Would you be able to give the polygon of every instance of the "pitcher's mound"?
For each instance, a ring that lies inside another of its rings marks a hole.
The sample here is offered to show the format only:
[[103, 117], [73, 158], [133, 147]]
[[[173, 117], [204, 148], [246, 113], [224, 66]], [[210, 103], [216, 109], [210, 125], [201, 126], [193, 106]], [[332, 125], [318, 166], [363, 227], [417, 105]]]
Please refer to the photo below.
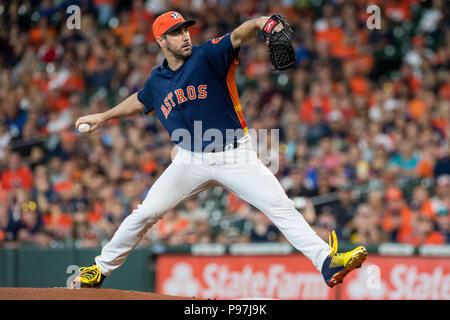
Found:
[[131, 291], [111, 289], [89, 289], [47, 288], [14, 288], [4, 287], [0, 289], [0, 300], [193, 300], [196, 298], [190, 297], [181, 297], [157, 294], [145, 292]]

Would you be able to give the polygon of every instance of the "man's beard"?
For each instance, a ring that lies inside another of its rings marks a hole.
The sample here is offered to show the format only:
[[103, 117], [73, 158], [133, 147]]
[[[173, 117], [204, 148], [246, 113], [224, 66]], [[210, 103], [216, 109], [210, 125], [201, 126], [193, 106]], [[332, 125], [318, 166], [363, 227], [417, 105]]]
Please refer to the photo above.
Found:
[[192, 47], [191, 45], [191, 50], [187, 51], [188, 52], [184, 51], [183, 47], [179, 49], [171, 46], [170, 43], [167, 43], [167, 50], [176, 58], [180, 60], [185, 60], [188, 58], [189, 58], [192, 53]]

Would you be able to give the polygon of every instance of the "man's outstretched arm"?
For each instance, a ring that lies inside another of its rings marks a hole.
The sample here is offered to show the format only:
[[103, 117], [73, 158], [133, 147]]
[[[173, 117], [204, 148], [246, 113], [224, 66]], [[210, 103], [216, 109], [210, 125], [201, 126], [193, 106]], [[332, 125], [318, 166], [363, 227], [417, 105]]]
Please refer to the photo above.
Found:
[[127, 98], [119, 104], [113, 108], [101, 113], [93, 114], [81, 117], [77, 120], [75, 124], [77, 128], [82, 123], [86, 123], [90, 125], [90, 132], [92, 132], [104, 125], [108, 120], [112, 119], [121, 118], [133, 115], [144, 111], [145, 106], [139, 101], [137, 97], [137, 93], [134, 93]]
[[[243, 23], [238, 27], [231, 33], [231, 40], [233, 48], [237, 48], [246, 43], [255, 37], [259, 30], [261, 30], [269, 19], [269, 16], [263, 16], [258, 18], [249, 20]], [[280, 25], [276, 27], [275, 31], [278, 31], [282, 29]]]

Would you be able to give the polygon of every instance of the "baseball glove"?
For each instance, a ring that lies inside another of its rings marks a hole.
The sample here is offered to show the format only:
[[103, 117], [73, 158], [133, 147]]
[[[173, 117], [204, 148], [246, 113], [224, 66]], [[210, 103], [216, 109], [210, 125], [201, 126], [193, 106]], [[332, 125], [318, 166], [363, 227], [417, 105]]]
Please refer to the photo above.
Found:
[[[284, 18], [277, 14], [273, 14], [265, 24], [262, 30], [263, 39], [267, 41], [268, 39], [268, 44], [271, 61], [276, 70], [285, 70], [293, 67], [297, 61], [291, 41], [293, 36], [293, 28], [288, 24]], [[278, 32], [275, 32], [275, 28], [281, 23], [284, 28]]]

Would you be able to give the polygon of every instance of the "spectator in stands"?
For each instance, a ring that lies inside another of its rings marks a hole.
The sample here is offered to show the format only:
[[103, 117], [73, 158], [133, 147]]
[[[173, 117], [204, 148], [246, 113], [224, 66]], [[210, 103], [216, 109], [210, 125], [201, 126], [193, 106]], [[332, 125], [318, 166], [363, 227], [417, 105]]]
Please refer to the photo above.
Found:
[[68, 235], [74, 243], [83, 247], [95, 247], [99, 245], [99, 238], [96, 231], [90, 224], [88, 212], [86, 207], [83, 202], [78, 202], [73, 209], [73, 220], [72, 231], [70, 235]]
[[206, 209], [202, 208], [201, 204], [199, 200], [194, 198], [192, 198], [187, 200], [184, 204], [184, 210], [182, 210], [182, 215], [189, 219], [189, 220], [193, 222], [200, 221], [207, 221], [209, 218], [210, 214]]
[[218, 244], [221, 244], [226, 245], [230, 244], [230, 242], [227, 236], [225, 231], [221, 231], [221, 232], [216, 233], [214, 237], [214, 242]]
[[411, 211], [408, 207], [403, 196], [403, 192], [399, 189], [394, 187], [391, 187], [386, 191], [385, 196], [387, 210], [385, 212], [383, 216], [383, 228], [387, 231], [390, 242], [403, 242], [406, 237], [411, 234], [412, 230], [412, 215]]
[[19, 187], [29, 190], [33, 187], [33, 179], [31, 170], [23, 163], [20, 154], [14, 152], [9, 155], [8, 162], [8, 169], [2, 172], [1, 179], [3, 189], [10, 190]]
[[319, 216], [318, 217], [315, 224], [314, 224], [313, 228], [316, 232], [324, 241], [328, 242], [329, 238], [328, 236], [329, 234], [332, 230], [336, 230], [337, 237], [341, 237], [341, 233], [340, 230], [337, 230], [337, 224], [335, 216], [329, 211], [325, 211]]
[[434, 218], [437, 214], [439, 212], [446, 209], [448, 210], [450, 207], [450, 175], [442, 175], [437, 178], [435, 189], [435, 194], [424, 201], [422, 204], [421, 211]]
[[21, 109], [19, 103], [17, 95], [17, 91], [11, 91], [10, 94], [4, 96], [2, 103], [8, 108], [4, 108], [4, 113], [5, 111], [4, 118], [9, 128], [9, 130], [13, 138], [18, 138], [21, 136], [24, 125], [27, 119], [27, 113], [25, 110]]
[[187, 238], [187, 242], [191, 244], [198, 243], [211, 243], [213, 239], [213, 236], [211, 226], [208, 222], [208, 220], [204, 219], [206, 220], [197, 220], [191, 228], [191, 235], [188, 234]]
[[113, 192], [111, 195], [112, 197], [107, 200], [104, 200], [104, 206], [101, 213], [98, 217], [95, 211], [91, 213], [89, 218], [89, 222], [96, 226], [101, 232], [101, 239], [107, 240], [111, 238], [125, 217], [125, 210], [124, 206], [120, 200], [114, 197]]
[[444, 237], [445, 241], [446, 244], [450, 244], [450, 228], [449, 207], [445, 208], [443, 207], [438, 211], [436, 216], [435, 218], [436, 222], [435, 229]]
[[295, 197], [293, 199], [295, 206], [296, 209], [302, 214], [304, 218], [310, 225], [314, 224], [317, 218], [317, 216], [315, 208], [312, 201], [308, 198], [304, 197]]
[[19, 221], [15, 220], [7, 205], [4, 203], [0, 203], [0, 243], [11, 241], [15, 241], [17, 237], [17, 233], [20, 226]]
[[441, 150], [441, 154], [439, 158], [437, 160], [434, 167], [433, 172], [436, 176], [444, 175], [445, 174], [450, 175], [450, 142], [447, 142], [447, 145], [442, 147]]
[[56, 240], [63, 240], [67, 238], [71, 231], [73, 224], [73, 219], [68, 213], [63, 211], [63, 201], [60, 195], [55, 193], [50, 197], [48, 212], [44, 213], [43, 219], [45, 226], [46, 230], [53, 233], [57, 238]]
[[250, 233], [250, 242], [272, 242], [276, 241], [279, 231], [262, 212], [253, 212], [252, 218], [253, 226]]
[[98, 22], [101, 26], [105, 26], [108, 23], [114, 12], [114, 7], [117, 1], [115, 0], [94, 0], [93, 2], [95, 7], [98, 11]]
[[429, 193], [427, 189], [422, 186], [418, 185], [420, 186], [415, 187], [412, 194], [411, 200], [409, 205], [410, 207], [414, 206], [419, 208], [423, 206], [427, 201], [429, 198]]
[[353, 187], [347, 183], [339, 187], [337, 196], [339, 200], [331, 205], [331, 210], [332, 214], [336, 217], [337, 225], [342, 229], [347, 228], [347, 224], [354, 218], [356, 209], [356, 204], [354, 199], [352, 195]]
[[412, 225], [412, 230], [410, 234], [404, 236], [402, 242], [411, 244], [415, 246], [418, 246], [426, 244], [437, 244], [435, 245], [445, 244], [446, 240], [444, 236], [441, 232], [435, 230], [434, 222], [434, 218], [430, 215], [425, 213], [421, 213], [416, 216], [413, 220]]
[[331, 130], [325, 119], [324, 110], [320, 108], [316, 107], [311, 110], [311, 117], [310, 124], [307, 129], [306, 134], [306, 138], [309, 146], [313, 146], [317, 145], [321, 139], [327, 137], [331, 136]]
[[35, 201], [22, 202], [22, 208], [20, 217], [19, 228], [17, 232], [17, 240], [21, 242], [32, 243], [36, 241], [37, 234], [41, 231], [43, 227], [43, 223], [41, 213], [38, 211], [37, 204]]
[[368, 194], [367, 203], [375, 216], [375, 222], [377, 225], [381, 225], [382, 223], [383, 216], [384, 212], [384, 201], [382, 192], [378, 191], [373, 191]]
[[184, 243], [186, 234], [189, 230], [190, 225], [190, 221], [185, 217], [180, 214], [179, 210], [175, 209], [169, 213], [164, 216], [164, 218], [159, 221], [156, 226], [156, 231], [157, 229], [159, 239], [162, 241], [166, 241], [173, 244], [180, 244]]
[[395, 168], [397, 173], [410, 175], [411, 174], [415, 174], [415, 171], [419, 163], [419, 157], [415, 154], [414, 149], [414, 145], [412, 141], [405, 140], [400, 142], [399, 149], [400, 151], [391, 158], [388, 164], [390, 167]]
[[11, 134], [6, 123], [6, 120], [2, 118], [0, 118], [0, 159], [3, 159], [5, 154], [5, 150], [12, 138]]
[[375, 213], [371, 209], [371, 207], [366, 204], [360, 204], [357, 209], [355, 216], [351, 224], [350, 239], [349, 237], [350, 242], [357, 244], [376, 244], [388, 241], [387, 235], [382, 228], [377, 222]]
[[311, 197], [315, 194], [311, 189], [306, 187], [306, 170], [304, 167], [296, 166], [290, 170], [288, 175], [284, 178], [280, 182], [286, 191], [287, 195], [291, 198], [298, 197]]

